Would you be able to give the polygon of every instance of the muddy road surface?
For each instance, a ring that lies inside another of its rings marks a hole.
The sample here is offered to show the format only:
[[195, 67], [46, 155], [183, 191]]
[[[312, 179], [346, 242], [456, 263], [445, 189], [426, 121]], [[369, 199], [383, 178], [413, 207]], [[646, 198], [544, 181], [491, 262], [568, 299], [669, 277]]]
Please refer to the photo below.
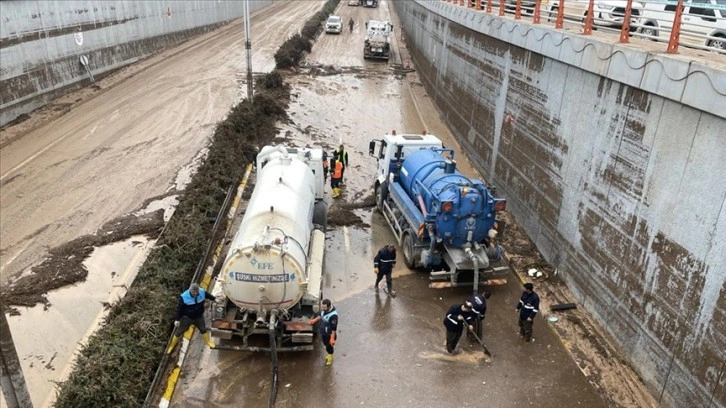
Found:
[[[50, 249], [95, 232], [108, 221], [143, 208], [173, 208], [175, 194], [184, 186], [202, 154], [216, 123], [226, 115], [232, 105], [246, 96], [243, 23], [238, 20], [226, 26], [122, 70], [98, 82], [96, 87], [82, 90], [55, 101], [46, 109], [33, 112], [28, 120], [2, 130], [0, 137], [0, 224], [1, 283], [5, 288], [15, 278], [43, 260]], [[10, 316], [10, 325], [34, 405], [41, 408], [53, 399], [53, 383], [66, 376], [68, 363], [80, 340], [91, 332], [101, 317], [105, 303], [116, 300], [132, 280], [150, 244], [137, 237], [95, 253], [86, 263], [89, 274], [84, 283], [53, 292], [48, 297], [49, 305], [18, 309], [20, 316]], [[323, 1], [280, 2], [252, 14], [253, 68], [254, 72], [268, 72], [274, 68], [273, 56], [283, 41], [300, 29], [300, 25], [322, 7]]]
[[[278, 142], [299, 146], [319, 146], [330, 152], [342, 142], [351, 155], [341, 199], [331, 200], [330, 214], [336, 221], [327, 236], [324, 297], [330, 298], [340, 315], [334, 365], [324, 367], [325, 351], [317, 338], [314, 352], [279, 354], [280, 382], [276, 407], [461, 407], [474, 406], [519, 407], [525, 406], [554, 407], [570, 406], [605, 407], [608, 403], [585, 377], [543, 318], [535, 323], [535, 343], [524, 343], [518, 335], [516, 307], [521, 291], [520, 281], [512, 274], [503, 285], [489, 287], [492, 293], [484, 329], [485, 340], [495, 357], [489, 362], [479, 344], [462, 338], [458, 355], [449, 355], [444, 348], [443, 316], [451, 305], [462, 302], [471, 292], [471, 288], [430, 289], [428, 275], [406, 269], [400, 252], [394, 274], [395, 299], [375, 290], [372, 260], [377, 250], [394, 239], [382, 217], [372, 209], [372, 187], [376, 161], [368, 155], [368, 142], [386, 132], [418, 133], [427, 129], [461, 152], [422, 90], [415, 73], [402, 69], [408, 62], [394, 14], [385, 0], [378, 8], [349, 7], [343, 0], [335, 13], [343, 17], [346, 30], [340, 35], [321, 34], [299, 74], [287, 78], [293, 87], [289, 123], [281, 125]], [[175, 407], [267, 407], [271, 390], [271, 364], [269, 355], [206, 349], [196, 335], [171, 404]], [[364, 61], [362, 53], [365, 20], [393, 20], [396, 33], [391, 61]], [[474, 176], [471, 168], [460, 154], [461, 171]], [[356, 23], [353, 33], [347, 31], [347, 21], [352, 17]]]

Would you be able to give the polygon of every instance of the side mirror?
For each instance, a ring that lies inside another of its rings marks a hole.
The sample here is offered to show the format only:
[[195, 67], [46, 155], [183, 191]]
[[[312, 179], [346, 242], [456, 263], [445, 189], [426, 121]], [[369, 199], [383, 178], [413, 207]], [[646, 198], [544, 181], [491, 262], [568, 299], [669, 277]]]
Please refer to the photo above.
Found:
[[375, 145], [376, 145], [375, 141], [370, 141], [369, 144], [369, 155], [375, 157], [375, 153], [374, 155], [375, 149]]

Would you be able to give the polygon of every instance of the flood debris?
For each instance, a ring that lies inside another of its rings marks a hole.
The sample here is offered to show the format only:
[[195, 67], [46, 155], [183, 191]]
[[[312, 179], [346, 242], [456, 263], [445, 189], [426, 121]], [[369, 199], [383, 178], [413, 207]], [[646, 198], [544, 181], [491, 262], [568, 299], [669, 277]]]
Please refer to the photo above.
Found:
[[577, 308], [577, 305], [573, 303], [558, 303], [560, 304], [555, 304], [550, 307], [551, 312], [552, 311], [563, 311]]
[[328, 214], [328, 227], [333, 228], [347, 226], [353, 226], [361, 228], [367, 228], [371, 226], [361, 218], [354, 210], [367, 209], [372, 209], [375, 205], [375, 199], [372, 194], [360, 200], [357, 200], [351, 203], [342, 202], [335, 202], [331, 207]]
[[[110, 221], [104, 225], [94, 234], [81, 237], [50, 250], [49, 256], [38, 265], [32, 268], [30, 274], [18, 278], [0, 289], [0, 297], [5, 306], [20, 306], [31, 307], [37, 304], [43, 304], [46, 310], [51, 306], [47, 298], [47, 292], [80, 282], [86, 279], [88, 271], [82, 262], [93, 252], [94, 248], [122, 241], [136, 235], [145, 235], [154, 240], [164, 227], [163, 210], [159, 210], [154, 212], [140, 215], [126, 215]], [[10, 308], [10, 313], [14, 315], [19, 313], [16, 308]]]

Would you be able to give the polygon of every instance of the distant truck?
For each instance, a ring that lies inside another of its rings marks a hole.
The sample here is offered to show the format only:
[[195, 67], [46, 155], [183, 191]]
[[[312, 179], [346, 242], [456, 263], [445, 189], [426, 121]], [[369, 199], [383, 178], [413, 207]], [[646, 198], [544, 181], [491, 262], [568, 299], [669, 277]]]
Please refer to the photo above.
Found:
[[375, 8], [378, 7], [378, 0], [362, 0], [363, 6], [366, 7], [371, 7]]
[[390, 36], [393, 30], [392, 24], [388, 21], [369, 20], [366, 24], [366, 36], [364, 42], [364, 59], [380, 59], [389, 60], [390, 56]]
[[375, 197], [377, 210], [382, 214], [401, 247], [405, 264], [411, 269], [422, 268], [430, 270], [430, 280], [440, 282], [432, 283], [431, 287], [453, 287], [473, 285], [475, 292], [485, 279], [506, 273], [506, 267], [490, 268], [490, 260], [499, 260], [501, 250], [493, 240], [500, 225], [496, 218], [497, 212], [506, 210], [506, 199], [495, 197], [490, 190], [482, 181], [466, 177], [457, 170], [453, 150], [444, 148], [440, 139], [431, 134], [406, 134], [396, 135], [395, 131], [369, 143], [369, 153], [378, 160], [374, 186]]

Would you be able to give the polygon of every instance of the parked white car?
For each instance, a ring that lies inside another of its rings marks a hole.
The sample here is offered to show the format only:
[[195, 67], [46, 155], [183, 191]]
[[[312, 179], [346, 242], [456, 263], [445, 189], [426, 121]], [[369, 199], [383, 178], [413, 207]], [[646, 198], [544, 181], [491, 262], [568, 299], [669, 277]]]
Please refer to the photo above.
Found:
[[[625, 0], [611, 1], [602, 0], [594, 2], [594, 24], [599, 26], [616, 27], [621, 27], [623, 22], [624, 17], [627, 4]], [[572, 21], [584, 22], [587, 15], [587, 11], [589, 6], [589, 0], [566, 0], [564, 9], [565, 19]], [[541, 0], [542, 16], [548, 16], [549, 21], [555, 21], [561, 3], [557, 0]], [[644, 4], [640, 2], [633, 2], [631, 9], [631, 24], [636, 24], [642, 13], [644, 8]]]
[[340, 34], [342, 31], [342, 18], [339, 16], [334, 16], [330, 15], [327, 20], [325, 27], [325, 33], [336, 33]]
[[[726, 0], [685, 0], [681, 21], [680, 42], [686, 45], [695, 45], [712, 47], [726, 52]], [[661, 38], [667, 41], [672, 30], [675, 13], [676, 1], [668, 1], [666, 2], [648, 2], [641, 17], [639, 31], [643, 35], [653, 39]]]

